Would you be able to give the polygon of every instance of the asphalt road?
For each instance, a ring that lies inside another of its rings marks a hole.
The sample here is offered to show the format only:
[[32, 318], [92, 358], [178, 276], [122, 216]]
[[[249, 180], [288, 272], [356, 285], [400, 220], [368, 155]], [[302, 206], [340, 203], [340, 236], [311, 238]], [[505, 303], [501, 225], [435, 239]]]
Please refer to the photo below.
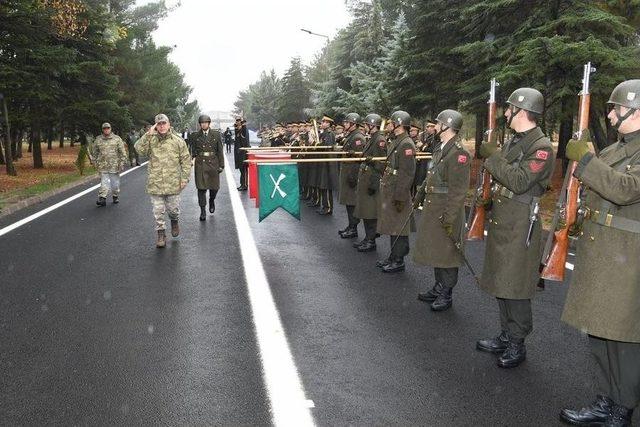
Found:
[[[146, 167], [122, 177], [122, 203], [98, 209], [92, 192], [0, 237], [0, 425], [271, 425], [269, 389], [263, 378], [263, 367], [241, 255], [246, 243], [239, 244], [229, 193], [223, 177], [216, 213], [205, 222], [198, 221], [197, 197], [192, 183], [182, 195], [181, 237], [169, 240], [166, 250], [156, 250], [150, 202], [144, 191]], [[388, 239], [381, 239], [377, 253], [359, 254], [336, 231], [345, 226], [346, 214], [339, 205], [333, 217], [321, 217], [303, 205], [300, 223], [281, 210], [259, 224], [253, 203], [244, 192], [241, 198], [307, 400], [313, 401], [311, 413], [317, 425], [558, 426], [557, 415], [562, 406], [587, 404], [593, 397], [595, 379], [585, 336], [559, 322], [567, 285], [551, 283], [534, 301], [534, 331], [528, 342], [528, 361], [514, 370], [497, 368], [494, 356], [475, 351], [475, 340], [496, 334], [499, 325], [496, 301], [479, 291], [468, 272], [462, 269], [452, 310], [436, 314], [416, 299], [417, 292], [433, 285], [433, 271], [408, 262], [407, 272], [384, 276], [373, 264], [388, 253]], [[0, 229], [71, 195], [74, 191], [0, 220]], [[480, 270], [484, 244], [475, 242], [466, 248], [470, 261]]]

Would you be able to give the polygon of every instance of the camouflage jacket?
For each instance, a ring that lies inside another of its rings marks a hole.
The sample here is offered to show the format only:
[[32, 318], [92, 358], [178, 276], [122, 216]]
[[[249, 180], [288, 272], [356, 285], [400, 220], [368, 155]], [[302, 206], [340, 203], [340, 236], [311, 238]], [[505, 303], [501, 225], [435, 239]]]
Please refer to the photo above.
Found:
[[119, 136], [112, 134], [108, 136], [100, 135], [95, 138], [89, 149], [96, 168], [100, 172], [117, 173], [122, 170], [128, 159], [128, 157], [124, 142]]
[[183, 139], [174, 132], [170, 131], [163, 136], [158, 134], [152, 135], [144, 134], [135, 144], [135, 149], [142, 156], [149, 157], [147, 188], [148, 193], [154, 195], [175, 195], [181, 193], [180, 185], [188, 182], [191, 170], [191, 157], [187, 145]]

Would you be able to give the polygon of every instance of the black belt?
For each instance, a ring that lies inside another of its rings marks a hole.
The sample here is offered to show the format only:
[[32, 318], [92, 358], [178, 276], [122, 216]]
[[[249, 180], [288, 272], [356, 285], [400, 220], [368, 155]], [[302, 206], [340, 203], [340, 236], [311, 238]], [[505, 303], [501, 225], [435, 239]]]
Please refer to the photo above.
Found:
[[610, 214], [604, 214], [596, 210], [591, 210], [589, 209], [584, 217], [600, 225], [617, 229], [633, 233], [640, 233], [640, 221], [638, 221], [623, 217]]
[[527, 194], [516, 194], [502, 186], [500, 186], [498, 191], [498, 195], [528, 205], [530, 205], [534, 199], [538, 199], [538, 196], [534, 196]]
[[426, 190], [426, 194], [447, 194], [448, 192], [448, 187], [444, 186], [428, 186], [424, 189]]

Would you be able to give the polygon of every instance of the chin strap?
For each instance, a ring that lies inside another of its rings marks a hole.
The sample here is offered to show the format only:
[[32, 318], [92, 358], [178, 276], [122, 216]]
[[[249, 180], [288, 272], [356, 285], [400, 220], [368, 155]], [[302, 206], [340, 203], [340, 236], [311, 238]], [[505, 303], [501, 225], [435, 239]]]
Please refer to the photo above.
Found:
[[616, 131], [618, 130], [623, 121], [630, 117], [636, 110], [637, 109], [629, 109], [629, 110], [626, 114], [622, 115], [620, 113], [620, 105], [616, 105], [615, 104], [614, 109], [617, 119], [617, 123], [614, 125], [612, 125]]

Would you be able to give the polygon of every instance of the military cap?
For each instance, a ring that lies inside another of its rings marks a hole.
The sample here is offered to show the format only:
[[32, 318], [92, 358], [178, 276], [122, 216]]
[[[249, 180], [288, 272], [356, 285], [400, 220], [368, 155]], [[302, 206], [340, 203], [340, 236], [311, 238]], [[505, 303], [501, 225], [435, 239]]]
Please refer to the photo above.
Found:
[[420, 130], [422, 128], [415, 122], [414, 122], [409, 126], [412, 128]]
[[203, 114], [204, 115], [200, 115], [198, 121], [200, 123], [211, 122], [211, 119], [209, 115]]
[[446, 109], [439, 113], [436, 120], [442, 124], [457, 131], [461, 130], [463, 123], [463, 119], [462, 114], [455, 110], [450, 109]]
[[538, 90], [531, 88], [525, 88], [516, 89], [509, 97], [507, 103], [521, 109], [542, 115], [544, 107], [544, 99], [542, 94]]
[[394, 125], [399, 126], [410, 126], [411, 119], [410, 115], [407, 112], [400, 110], [394, 112], [391, 116], [391, 121]]
[[379, 115], [374, 113], [370, 113], [364, 118], [364, 122], [369, 125], [378, 127], [382, 124], [382, 119]]
[[326, 121], [332, 123], [334, 123], [334, 120], [330, 117], [326, 115], [323, 116], [321, 121]]
[[155, 123], [166, 122], [168, 123], [169, 121], [168, 117], [164, 114], [163, 115], [162, 113], [155, 116]]
[[436, 125], [435, 120], [432, 120], [430, 119], [426, 121], [426, 127], [435, 127]]
[[110, 123], [106, 122], [102, 124], [102, 129], [111, 128], [111, 127]]
[[361, 123], [361, 119], [359, 114], [355, 113], [350, 113], [346, 115], [343, 121], [344, 122], [352, 123], [356, 124], [360, 124]]

